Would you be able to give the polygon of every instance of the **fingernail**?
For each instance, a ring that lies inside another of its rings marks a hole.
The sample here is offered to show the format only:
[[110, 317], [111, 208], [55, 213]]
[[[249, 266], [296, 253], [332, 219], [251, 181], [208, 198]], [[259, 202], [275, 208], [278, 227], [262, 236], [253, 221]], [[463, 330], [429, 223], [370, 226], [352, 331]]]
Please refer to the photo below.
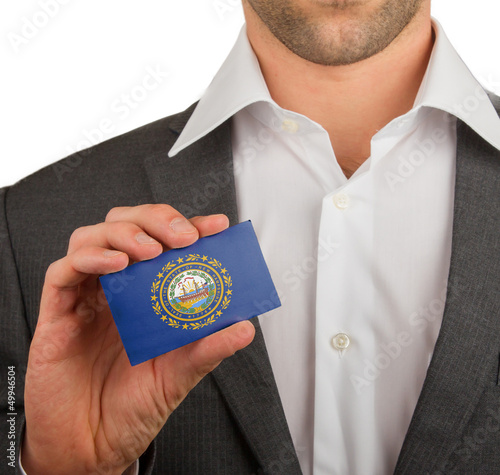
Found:
[[242, 338], [247, 338], [252, 332], [253, 331], [251, 326], [249, 326], [253, 324], [249, 323], [251, 324], [242, 324], [238, 330], [239, 336]]
[[145, 233], [140, 233], [135, 236], [136, 241], [140, 244], [158, 244], [158, 241], [157, 241], [153, 238]]
[[170, 224], [170, 226], [173, 231], [177, 233], [192, 233], [196, 231], [196, 229], [187, 219], [178, 217], [180, 218], [175, 218]]
[[114, 250], [107, 250], [103, 252], [103, 255], [106, 257], [113, 257], [123, 253], [122, 251]]

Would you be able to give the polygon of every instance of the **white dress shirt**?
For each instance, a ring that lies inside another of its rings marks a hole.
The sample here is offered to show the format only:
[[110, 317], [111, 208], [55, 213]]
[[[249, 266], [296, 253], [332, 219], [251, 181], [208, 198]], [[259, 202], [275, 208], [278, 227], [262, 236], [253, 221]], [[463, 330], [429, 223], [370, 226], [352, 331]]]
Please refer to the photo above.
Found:
[[438, 23], [434, 22], [436, 40], [430, 62], [412, 111], [392, 121], [371, 139], [371, 155], [349, 180], [343, 174], [326, 130], [303, 115], [282, 109], [271, 98], [244, 28], [231, 52], [201, 100], [169, 155], [173, 156], [231, 117], [233, 126], [233, 150], [239, 221], [252, 220], [283, 306], [259, 318], [288, 424], [304, 475], [363, 475], [392, 473], [421, 390], [441, 324], [451, 252], [456, 142], [456, 117], [464, 121], [487, 141], [500, 149], [500, 121], [487, 96], [453, 49]]
[[456, 143], [456, 117], [464, 121], [491, 144], [500, 149], [500, 121], [487, 96], [456, 53], [438, 23], [434, 22], [436, 40], [428, 68], [412, 110], [380, 130], [371, 140], [371, 156], [349, 180], [343, 174], [326, 130], [305, 116], [280, 108], [271, 98], [244, 29], [228, 57], [201, 100], [169, 155], [174, 155], [232, 117], [233, 149], [239, 220], [252, 220], [283, 306], [259, 318], [290, 430], [304, 474], [392, 474], [421, 389], [441, 324], [451, 251]]

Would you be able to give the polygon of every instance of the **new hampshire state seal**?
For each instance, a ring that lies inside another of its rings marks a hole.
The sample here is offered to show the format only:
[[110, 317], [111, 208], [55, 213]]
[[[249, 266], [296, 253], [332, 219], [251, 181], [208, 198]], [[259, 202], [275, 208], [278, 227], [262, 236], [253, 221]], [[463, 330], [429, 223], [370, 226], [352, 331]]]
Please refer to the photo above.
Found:
[[165, 264], [158, 273], [151, 287], [151, 299], [153, 311], [168, 325], [174, 328], [184, 330], [196, 330], [212, 324], [220, 317], [230, 304], [232, 295], [232, 282], [231, 277], [221, 262], [208, 256], [196, 254], [188, 254]]

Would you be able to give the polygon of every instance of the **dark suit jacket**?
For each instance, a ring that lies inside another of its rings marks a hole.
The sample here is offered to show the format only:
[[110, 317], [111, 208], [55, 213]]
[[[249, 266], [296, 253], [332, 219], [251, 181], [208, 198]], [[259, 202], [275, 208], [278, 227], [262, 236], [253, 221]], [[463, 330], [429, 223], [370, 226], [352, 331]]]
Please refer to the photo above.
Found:
[[[7, 375], [7, 365], [15, 365], [17, 373], [17, 436], [22, 425], [23, 397], [22, 391], [30, 341], [36, 325], [44, 273], [48, 265], [65, 254], [68, 239], [74, 228], [102, 221], [110, 207], [156, 202], [169, 204], [187, 215], [226, 213], [234, 225], [238, 220], [235, 197], [229, 121], [173, 158], [167, 155], [192, 112], [193, 106], [187, 111], [148, 125], [67, 158], [0, 192], [0, 255], [1, 261], [0, 326], [2, 374]], [[500, 474], [500, 345], [498, 229], [500, 153], [464, 124], [459, 122], [455, 205], [451, 265], [444, 319], [428, 373], [397, 464], [396, 474], [476, 473]], [[255, 341], [246, 349], [226, 360], [200, 383], [173, 414], [141, 460], [141, 474], [300, 474], [300, 469], [287, 426], [258, 321], [253, 319], [257, 330]], [[2, 384], [1, 404], [6, 414], [6, 384]], [[2, 458], [6, 452], [7, 436], [1, 435]]]

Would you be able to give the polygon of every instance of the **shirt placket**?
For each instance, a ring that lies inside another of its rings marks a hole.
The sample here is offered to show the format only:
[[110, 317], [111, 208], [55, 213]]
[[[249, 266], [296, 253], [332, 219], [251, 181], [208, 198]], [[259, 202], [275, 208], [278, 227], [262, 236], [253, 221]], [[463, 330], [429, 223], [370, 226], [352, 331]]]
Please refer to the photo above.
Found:
[[[367, 392], [361, 396], [356, 393], [351, 377], [374, 346], [373, 334], [370, 330], [370, 320], [372, 313], [373, 290], [370, 261], [372, 250], [372, 185], [370, 172], [365, 172], [325, 196], [323, 200], [319, 236], [316, 302], [316, 359], [315, 398], [315, 468], [321, 473], [336, 474], [351, 473], [353, 461], [348, 459], [347, 453], [360, 453], [355, 450], [342, 450], [353, 443], [349, 421], [355, 421], [357, 417], [369, 417], [370, 400], [366, 405]], [[358, 440], [362, 441], [365, 435], [359, 434]]]

